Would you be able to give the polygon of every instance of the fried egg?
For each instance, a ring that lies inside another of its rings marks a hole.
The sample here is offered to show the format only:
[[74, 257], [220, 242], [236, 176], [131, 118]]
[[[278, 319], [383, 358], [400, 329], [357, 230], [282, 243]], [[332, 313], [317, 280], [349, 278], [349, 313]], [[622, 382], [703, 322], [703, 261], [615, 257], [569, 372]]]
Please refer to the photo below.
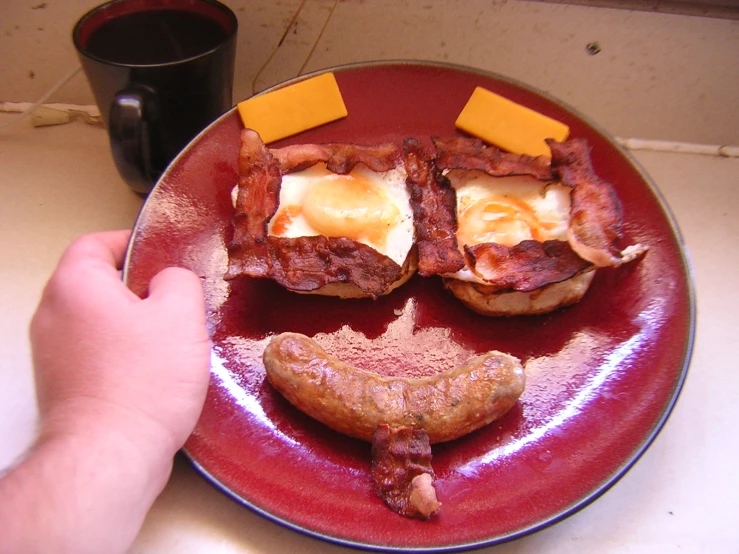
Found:
[[321, 235], [329, 237], [345, 237], [367, 245], [390, 258], [402, 266], [414, 243], [413, 212], [410, 203], [410, 195], [406, 187], [406, 174], [402, 165], [386, 172], [375, 172], [359, 164], [347, 175], [336, 174], [327, 170], [325, 164], [317, 164], [305, 170], [283, 175], [278, 210], [268, 223], [268, 235], [291, 238]]
[[[525, 240], [536, 240], [541, 242], [549, 240], [567, 240], [570, 208], [570, 188], [558, 183], [544, 183], [530, 176], [494, 177], [478, 171], [452, 170], [446, 174], [456, 192], [457, 200], [457, 218], [458, 222], [457, 239], [460, 248], [486, 243], [495, 243], [507, 246], [513, 246]], [[448, 277], [483, 283], [467, 267]]]

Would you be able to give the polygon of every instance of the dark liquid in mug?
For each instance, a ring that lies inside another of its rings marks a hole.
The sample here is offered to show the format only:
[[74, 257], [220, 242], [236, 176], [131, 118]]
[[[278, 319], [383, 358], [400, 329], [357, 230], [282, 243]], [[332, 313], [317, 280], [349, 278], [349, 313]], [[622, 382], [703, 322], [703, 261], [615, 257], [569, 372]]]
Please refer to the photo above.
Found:
[[105, 22], [92, 32], [85, 47], [88, 52], [98, 58], [115, 63], [138, 65], [158, 64], [178, 61], [202, 54], [216, 47], [225, 39], [227, 32], [218, 22], [202, 14], [176, 9], [154, 9], [118, 16]]

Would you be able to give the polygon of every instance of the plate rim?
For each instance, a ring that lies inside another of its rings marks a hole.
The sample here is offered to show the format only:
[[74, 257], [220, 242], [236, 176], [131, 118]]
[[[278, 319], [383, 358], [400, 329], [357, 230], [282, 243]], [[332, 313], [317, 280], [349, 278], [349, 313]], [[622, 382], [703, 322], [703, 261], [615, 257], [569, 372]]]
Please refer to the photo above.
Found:
[[[296, 76], [270, 86], [249, 97], [259, 96], [328, 72], [337, 72], [375, 67], [434, 67], [475, 75], [510, 84], [534, 93], [563, 108], [595, 130], [626, 159], [650, 190], [666, 218], [680, 252], [680, 263], [686, 277], [689, 328], [683, 352], [679, 377], [676, 381], [669, 401], [664, 407], [660, 416], [637, 450], [607, 479], [588, 495], [580, 499], [567, 508], [536, 524], [507, 534], [487, 539], [444, 546], [414, 547], [378, 545], [346, 539], [306, 528], [273, 514], [241, 497], [222, 483], [197, 461], [193, 457], [185, 445], [180, 451], [202, 477], [232, 500], [274, 523], [307, 536], [341, 546], [376, 552], [446, 553], [466, 551], [505, 543], [533, 534], [568, 518], [590, 505], [613, 487], [636, 463], [645, 453], [663, 429], [679, 399], [686, 381], [694, 350], [697, 324], [696, 294], [694, 273], [688, 249], [678, 223], [662, 192], [632, 153], [616, 140], [614, 136], [589, 117], [559, 98], [528, 83], [492, 71], [456, 63], [425, 60], [394, 59], [354, 62], [327, 67]], [[197, 134], [168, 165], [149, 194], [135, 219], [123, 262], [122, 279], [127, 282], [136, 235], [150, 205], [149, 199], [177, 164], [180, 158], [185, 156], [213, 126], [232, 116], [238, 108], [234, 105]]]

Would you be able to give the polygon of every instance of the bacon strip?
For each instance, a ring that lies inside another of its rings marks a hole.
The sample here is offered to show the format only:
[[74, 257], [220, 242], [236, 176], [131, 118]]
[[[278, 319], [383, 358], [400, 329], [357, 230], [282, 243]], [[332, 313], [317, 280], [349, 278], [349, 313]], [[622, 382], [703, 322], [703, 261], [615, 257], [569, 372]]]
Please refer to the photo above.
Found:
[[271, 236], [267, 238], [269, 246], [269, 257], [271, 264], [270, 277], [286, 288], [298, 291], [308, 291], [315, 290], [331, 283], [352, 283], [358, 286], [366, 293], [373, 297], [381, 296], [389, 285], [400, 277], [402, 269], [395, 261], [368, 246], [350, 239], [320, 236], [312, 236], [292, 238]]
[[[621, 203], [612, 186], [597, 176], [593, 169], [590, 157], [590, 148], [585, 139], [574, 139], [561, 143], [547, 139], [552, 152], [551, 164], [553, 172], [565, 185], [572, 186], [570, 218], [568, 233], [569, 242], [575, 252], [598, 267], [616, 266], [629, 260], [623, 257], [617, 246], [622, 237], [621, 231], [623, 215]], [[641, 254], [645, 249], [639, 245]]]
[[448, 180], [436, 168], [432, 159], [425, 154], [421, 142], [414, 138], [407, 138], [404, 142], [405, 165], [407, 176], [407, 182], [411, 195], [411, 204], [414, 214], [414, 223], [419, 256], [418, 273], [423, 276], [456, 272], [464, 267], [464, 259], [457, 246], [456, 233], [457, 229], [456, 208], [456, 195]]
[[388, 507], [395, 512], [406, 517], [426, 519], [439, 510], [441, 504], [437, 499], [433, 485], [434, 472], [431, 466], [432, 454], [428, 436], [423, 429], [412, 427], [392, 427], [386, 424], [380, 424], [375, 433], [372, 446], [372, 475], [377, 487], [378, 493]]
[[328, 170], [338, 174], [347, 174], [360, 162], [373, 171], [379, 172], [388, 171], [397, 166], [400, 161], [400, 151], [396, 145], [390, 143], [373, 146], [367, 146], [329, 143], [320, 145], [311, 144], [307, 145], [293, 145], [270, 151], [278, 160], [283, 174], [302, 170], [321, 162], [326, 162]]
[[496, 291], [509, 291], [530, 292], [550, 284], [564, 281], [592, 267], [590, 262], [582, 259], [575, 253], [567, 242], [554, 240], [542, 242], [527, 240], [513, 246], [506, 246], [494, 243], [487, 243], [465, 248], [468, 267]]
[[256, 132], [246, 128], [241, 135], [241, 144], [239, 154], [239, 175], [238, 192], [233, 223], [234, 235], [228, 248], [229, 264], [225, 279], [232, 279], [242, 275], [248, 275], [254, 277], [268, 277], [270, 270], [267, 240], [267, 222], [277, 212], [281, 179], [279, 163], [270, 153]]
[[[271, 278], [287, 288], [300, 291], [311, 291], [331, 283], [352, 283], [370, 296], [377, 297], [401, 276], [402, 268], [395, 261], [367, 246], [347, 238], [330, 238], [322, 236], [291, 238], [268, 236], [268, 223], [278, 209], [282, 174], [279, 158], [267, 149], [256, 132], [246, 129], [242, 131], [239, 158], [240, 176], [233, 223], [234, 235], [228, 248], [229, 264], [225, 279], [230, 280], [243, 276]], [[329, 148], [337, 165], [355, 165], [370, 157], [370, 147], [361, 147], [354, 153], [351, 144], [342, 148]], [[393, 154], [385, 147], [377, 149], [384, 154], [377, 163], [385, 167], [392, 155], [400, 155], [396, 146]], [[292, 151], [302, 153], [299, 163], [305, 163], [307, 152], [317, 152], [321, 146], [309, 145]]]
[[486, 145], [480, 139], [460, 137], [449, 138], [431, 137], [437, 150], [436, 159], [436, 165], [441, 169], [454, 169], [477, 170], [483, 171], [492, 176], [499, 177], [517, 175], [530, 175], [538, 179], [546, 181], [552, 179], [552, 173], [549, 160], [546, 156], [533, 157], [528, 155], [508, 153], [492, 146]]

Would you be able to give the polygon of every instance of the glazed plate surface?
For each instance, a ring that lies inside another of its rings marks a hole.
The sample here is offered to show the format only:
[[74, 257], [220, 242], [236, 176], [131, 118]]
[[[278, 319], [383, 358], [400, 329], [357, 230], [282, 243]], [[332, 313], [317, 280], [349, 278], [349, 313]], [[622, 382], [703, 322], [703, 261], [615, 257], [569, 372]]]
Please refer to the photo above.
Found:
[[[139, 216], [127, 257], [125, 279], [133, 291], [144, 295], [149, 279], [166, 266], [177, 265], [193, 269], [202, 279], [206, 293], [209, 329], [213, 340], [211, 385], [200, 421], [184, 450], [203, 475], [236, 500], [284, 526], [333, 542], [375, 550], [452, 551], [499, 543], [538, 530], [586, 506], [616, 482], [643, 453], [667, 419], [684, 381], [692, 348], [695, 318], [692, 281], [679, 233], [659, 193], [636, 164], [607, 134], [559, 101], [518, 82], [492, 74], [450, 65], [396, 62], [343, 66], [334, 70], [350, 116], [275, 144], [345, 142], [364, 144], [403, 140], [406, 136], [457, 136], [454, 121], [476, 86], [482, 86], [570, 125], [572, 137], [588, 138], [596, 173], [614, 185], [624, 207], [626, 241], [650, 245], [649, 253], [637, 263], [598, 272], [586, 297], [577, 305], [545, 316], [492, 319], [474, 314], [443, 290], [439, 279], [414, 276], [409, 283], [380, 300], [342, 300], [289, 293], [266, 279], [224, 282], [232, 212], [230, 193], [237, 180], [237, 159], [241, 121], [234, 110], [223, 116], [196, 138], [173, 163], [148, 198]], [[357, 366], [384, 374], [419, 376], [447, 370], [472, 355], [494, 349], [514, 354], [526, 364], [527, 387], [518, 404], [502, 419], [464, 438], [432, 447], [441, 512], [425, 523], [393, 514], [372, 491], [369, 444], [337, 434], [293, 408], [266, 381], [261, 356], [268, 339], [285, 330], [313, 336], [328, 352]]]

